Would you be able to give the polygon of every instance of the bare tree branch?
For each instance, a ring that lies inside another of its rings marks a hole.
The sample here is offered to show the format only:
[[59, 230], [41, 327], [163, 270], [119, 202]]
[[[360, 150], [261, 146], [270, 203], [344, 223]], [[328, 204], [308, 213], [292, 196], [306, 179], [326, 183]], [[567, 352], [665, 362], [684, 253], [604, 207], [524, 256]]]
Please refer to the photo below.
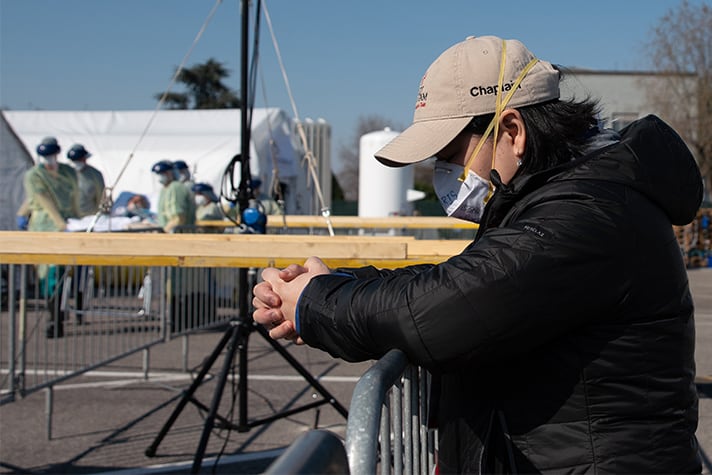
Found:
[[667, 12], [651, 31], [646, 46], [652, 66], [660, 75], [645, 81], [646, 94], [651, 107], [679, 133], [694, 153], [705, 181], [708, 195], [712, 189], [712, 6], [702, 3], [693, 5], [687, 0], [683, 0], [679, 6]]

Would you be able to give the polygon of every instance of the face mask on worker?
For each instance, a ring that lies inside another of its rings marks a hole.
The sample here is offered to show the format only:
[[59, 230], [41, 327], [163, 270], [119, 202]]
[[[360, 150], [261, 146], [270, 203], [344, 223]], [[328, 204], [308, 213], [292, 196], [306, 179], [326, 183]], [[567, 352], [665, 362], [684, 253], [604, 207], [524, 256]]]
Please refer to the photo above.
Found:
[[57, 155], [50, 155], [48, 156], [40, 156], [39, 159], [40, 163], [47, 169], [56, 170], [58, 167]]
[[459, 180], [464, 170], [463, 166], [447, 162], [436, 162], [433, 177], [433, 186], [443, 208], [448, 216], [457, 218], [476, 223], [480, 222], [483, 214], [486, 201], [490, 191], [490, 184], [471, 170], [463, 181]]
[[157, 180], [159, 184], [164, 185], [168, 184], [171, 181], [169, 176], [165, 173], [159, 173], [158, 176]]
[[196, 195], [195, 198], [195, 204], [198, 206], [203, 206], [207, 204], [208, 204], [208, 200], [205, 196], [201, 195]]
[[72, 161], [71, 163], [74, 168], [78, 171], [82, 171], [85, 167], [85, 163], [84, 163], [80, 161]]

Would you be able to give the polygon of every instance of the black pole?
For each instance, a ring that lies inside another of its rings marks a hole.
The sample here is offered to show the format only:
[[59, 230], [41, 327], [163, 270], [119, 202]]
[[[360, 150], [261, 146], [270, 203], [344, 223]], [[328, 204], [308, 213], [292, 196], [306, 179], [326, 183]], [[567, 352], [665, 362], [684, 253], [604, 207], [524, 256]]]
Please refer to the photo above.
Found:
[[[348, 417], [348, 411], [279, 343], [271, 339], [265, 329], [256, 325], [252, 317], [251, 308], [252, 287], [256, 282], [255, 269], [239, 268], [238, 273], [238, 317], [236, 321], [231, 321], [230, 326], [202, 369], [198, 377], [183, 396], [180, 402], [160, 431], [154, 442], [146, 451], [147, 456], [154, 456], [160, 443], [187, 403], [191, 401], [203, 409], [208, 409], [192, 396], [223, 349], [227, 347], [225, 358], [216, 382], [216, 387], [194, 458], [191, 473], [197, 474], [200, 470], [211, 432], [215, 426], [215, 418], [225, 426], [243, 432], [249, 431], [253, 427], [260, 425], [329, 403], [344, 417]], [[262, 419], [250, 421], [248, 417], [248, 366], [247, 349], [250, 333], [256, 330], [323, 398], [299, 407], [277, 413]], [[238, 187], [237, 198], [241, 222], [243, 218], [243, 213], [250, 205], [250, 200], [254, 199], [251, 176], [249, 150], [250, 152], [251, 93], [249, 89], [248, 52], [249, 23], [248, 10], [249, 0], [242, 0], [241, 67], [241, 150], [240, 154], [241, 170], [240, 183]], [[218, 414], [221, 398], [237, 352], [239, 359], [238, 399], [238, 425], [233, 424]]]
[[[249, 430], [247, 411], [247, 360], [246, 356], [248, 336], [251, 330], [251, 316], [249, 310], [249, 296], [251, 292], [248, 281], [248, 268], [239, 268], [238, 273], [238, 305], [239, 313], [237, 325], [228, 345], [228, 353], [225, 358], [209, 412], [206, 419], [194, 460], [191, 473], [195, 474], [199, 472], [222, 397], [228, 374], [235, 352], [239, 350], [240, 374], [238, 382], [239, 400], [238, 429], [242, 431]], [[249, 0], [241, 0], [241, 74], [240, 83], [242, 99], [241, 104], [241, 125], [240, 129], [241, 147], [241, 164], [240, 183], [238, 187], [238, 205], [240, 220], [248, 206], [253, 193], [251, 182], [250, 159], [249, 155], [250, 143], [251, 92], [248, 85], [249, 27]]]
[[[249, 200], [252, 196], [250, 161], [250, 123], [251, 114], [250, 108], [252, 93], [249, 89], [249, 71], [248, 66], [249, 46], [249, 17], [248, 12], [249, 0], [241, 0], [242, 7], [241, 50], [241, 93], [242, 97], [241, 120], [241, 170], [240, 185], [238, 191], [240, 218], [249, 204]], [[247, 339], [243, 337], [239, 343], [241, 347], [239, 365], [240, 377], [238, 383], [239, 400], [238, 425], [244, 428], [247, 424], [247, 365], [246, 350]], [[248, 273], [248, 268], [240, 268], [238, 272], [238, 302], [240, 324], [245, 328], [245, 334], [249, 335], [251, 329], [246, 327], [251, 319], [248, 309], [249, 304]]]
[[249, 18], [248, 16], [249, 0], [242, 0], [241, 37], [241, 77], [240, 79], [242, 100], [241, 111], [241, 128], [240, 132], [241, 142], [241, 171], [240, 184], [238, 188], [238, 195], [240, 218], [248, 205], [252, 193], [250, 163], [250, 123], [251, 93], [248, 80], [249, 74], [248, 66], [249, 44]]

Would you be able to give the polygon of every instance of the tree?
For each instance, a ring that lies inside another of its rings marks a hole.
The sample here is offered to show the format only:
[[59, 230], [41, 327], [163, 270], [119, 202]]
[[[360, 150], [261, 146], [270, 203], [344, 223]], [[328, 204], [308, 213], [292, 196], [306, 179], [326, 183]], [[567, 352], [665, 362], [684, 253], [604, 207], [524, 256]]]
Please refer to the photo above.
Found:
[[677, 131], [693, 151], [705, 181], [708, 198], [712, 187], [712, 7], [706, 3], [692, 4], [687, 0], [683, 0], [679, 7], [669, 10], [652, 30], [645, 46], [655, 70], [660, 73], [655, 79], [646, 82], [646, 93], [653, 109]]
[[177, 81], [183, 84], [188, 91], [184, 93], [172, 92], [158, 93], [154, 97], [159, 100], [164, 99], [164, 107], [171, 109], [206, 109], [239, 108], [241, 104], [241, 100], [236, 93], [223, 84], [223, 80], [229, 76], [229, 71], [221, 63], [210, 57], [205, 63], [196, 64], [192, 67], [181, 70], [178, 75]]

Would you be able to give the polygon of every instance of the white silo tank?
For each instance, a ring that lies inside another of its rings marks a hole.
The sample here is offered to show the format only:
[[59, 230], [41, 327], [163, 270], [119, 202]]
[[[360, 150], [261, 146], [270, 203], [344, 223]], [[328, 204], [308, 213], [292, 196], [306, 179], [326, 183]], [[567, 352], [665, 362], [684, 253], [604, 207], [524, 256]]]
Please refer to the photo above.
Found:
[[375, 153], [399, 134], [387, 128], [382, 131], [376, 131], [361, 136], [359, 144], [359, 192], [358, 213], [359, 217], [385, 217], [395, 215], [412, 215], [412, 203], [407, 201], [407, 190], [413, 188], [414, 182], [413, 167], [409, 166], [394, 168], [383, 165], [374, 157]]

